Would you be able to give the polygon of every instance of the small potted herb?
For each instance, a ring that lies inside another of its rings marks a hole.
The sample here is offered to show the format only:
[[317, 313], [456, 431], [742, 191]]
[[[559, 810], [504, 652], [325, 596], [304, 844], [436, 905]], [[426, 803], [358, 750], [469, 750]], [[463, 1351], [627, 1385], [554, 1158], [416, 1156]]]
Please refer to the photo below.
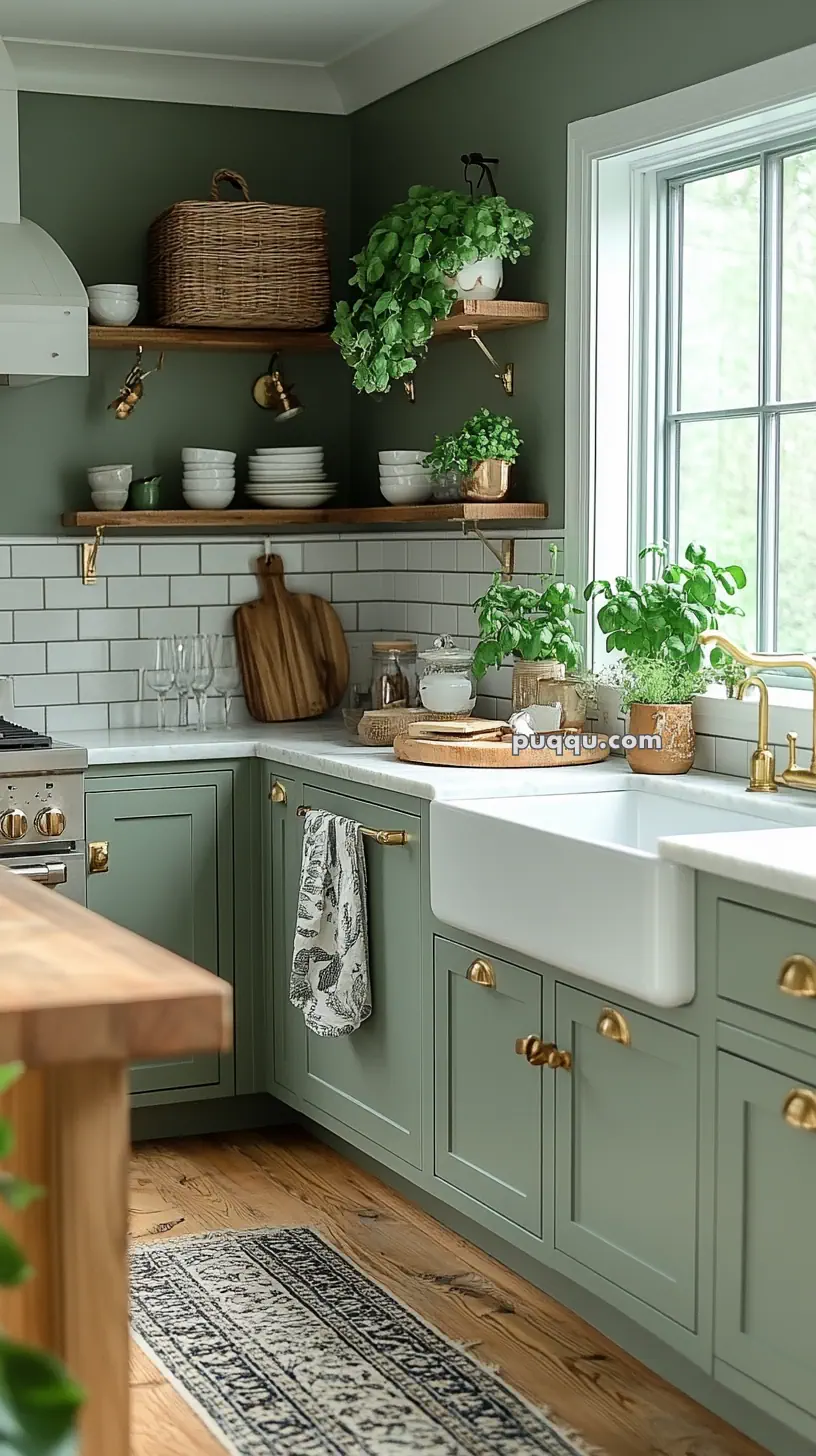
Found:
[[332, 337], [354, 373], [354, 388], [365, 393], [387, 393], [393, 382], [413, 373], [432, 336], [435, 321], [446, 318], [469, 280], [456, 278], [462, 269], [488, 258], [513, 262], [530, 251], [527, 242], [534, 224], [530, 214], [512, 208], [503, 196], [473, 198], [458, 192], [416, 186], [411, 188], [407, 200], [392, 207], [373, 227], [364, 248], [352, 258], [356, 268], [349, 285], [357, 292], [353, 302], [338, 303]]
[[510, 482], [510, 472], [523, 443], [519, 432], [509, 416], [500, 416], [483, 407], [464, 424], [458, 432], [444, 436], [436, 436], [433, 448], [423, 462], [436, 481], [454, 471], [461, 476], [460, 493], [464, 499], [497, 500], [506, 495]]
[[518, 711], [533, 704], [560, 702], [562, 709], [562, 728], [580, 729], [584, 725], [586, 701], [592, 690], [587, 680], [575, 676], [582, 663], [582, 649], [574, 631], [573, 618], [583, 613], [575, 604], [576, 593], [574, 587], [555, 578], [558, 548], [554, 543], [550, 549], [552, 564], [551, 574], [541, 577], [541, 590], [506, 583], [497, 572], [489, 589], [474, 605], [479, 620], [480, 640], [473, 658], [473, 675], [480, 680], [490, 666], [499, 666], [508, 655], [514, 658], [512, 693], [513, 710]]
[[589, 582], [584, 594], [587, 601], [599, 596], [604, 600], [598, 612], [598, 625], [605, 634], [607, 651], [624, 655], [612, 670], [611, 679], [621, 692], [621, 706], [629, 718], [629, 734], [638, 737], [656, 737], [663, 741], [661, 747], [637, 747], [627, 751], [628, 762], [635, 773], [683, 774], [693, 766], [695, 744], [691, 702], [715, 678], [715, 672], [705, 667], [699, 634], [717, 626], [721, 615], [743, 615], [742, 609], [730, 599], [746, 585], [746, 575], [741, 565], [719, 566], [701, 545], [692, 542], [686, 549], [684, 563], [669, 563], [666, 547], [649, 546], [640, 553], [640, 560], [653, 554], [660, 564], [660, 576], [638, 587], [627, 577]]

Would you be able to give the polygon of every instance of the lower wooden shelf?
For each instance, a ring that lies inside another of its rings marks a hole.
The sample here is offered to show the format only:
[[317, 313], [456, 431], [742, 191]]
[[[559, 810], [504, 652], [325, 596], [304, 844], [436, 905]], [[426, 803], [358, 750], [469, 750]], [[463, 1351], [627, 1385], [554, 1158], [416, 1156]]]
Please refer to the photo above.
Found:
[[158, 511], [82, 511], [63, 514], [62, 523], [66, 527], [134, 529], [193, 529], [205, 527], [226, 530], [260, 526], [273, 532], [276, 527], [329, 525], [356, 528], [379, 525], [443, 524], [449, 522], [529, 522], [546, 520], [549, 506], [543, 502], [485, 502], [465, 501], [431, 505], [325, 509], [231, 509], [214, 511], [185, 509]]

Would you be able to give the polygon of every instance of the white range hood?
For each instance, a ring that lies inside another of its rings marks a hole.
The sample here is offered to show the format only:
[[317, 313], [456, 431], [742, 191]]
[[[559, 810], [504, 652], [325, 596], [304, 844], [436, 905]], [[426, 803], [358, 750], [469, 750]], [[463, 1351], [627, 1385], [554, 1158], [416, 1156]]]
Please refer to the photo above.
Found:
[[18, 114], [16, 78], [5, 47], [0, 40], [0, 384], [26, 384], [54, 376], [83, 376], [88, 374], [88, 297], [78, 273], [56, 242], [36, 224], [20, 217]]

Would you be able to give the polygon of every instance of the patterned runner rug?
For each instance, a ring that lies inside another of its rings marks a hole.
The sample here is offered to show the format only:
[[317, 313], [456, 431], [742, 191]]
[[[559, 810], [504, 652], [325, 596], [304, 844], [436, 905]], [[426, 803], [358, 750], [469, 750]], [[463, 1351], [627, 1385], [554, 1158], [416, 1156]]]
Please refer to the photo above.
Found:
[[139, 1245], [132, 1252], [132, 1315], [135, 1337], [234, 1456], [495, 1456], [586, 1456], [589, 1448], [511, 1390], [501, 1379], [419, 1318], [308, 1227], [220, 1232]]

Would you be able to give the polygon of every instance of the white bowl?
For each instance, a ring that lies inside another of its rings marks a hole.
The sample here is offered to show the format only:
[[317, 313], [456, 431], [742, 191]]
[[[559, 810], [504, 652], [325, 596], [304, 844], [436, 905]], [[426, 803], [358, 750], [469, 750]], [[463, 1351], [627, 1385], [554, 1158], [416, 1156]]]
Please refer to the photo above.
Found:
[[431, 495], [431, 478], [422, 474], [417, 476], [386, 479], [381, 481], [380, 488], [381, 493], [388, 502], [395, 505], [410, 504], [420, 504], [428, 500]]
[[407, 478], [430, 473], [430, 468], [414, 463], [415, 464], [391, 465], [379, 465], [379, 474], [381, 479], [394, 479]]
[[307, 509], [318, 508], [329, 503], [333, 499], [336, 492], [332, 490], [321, 495], [314, 496], [299, 494], [283, 495], [272, 498], [262, 498], [253, 496], [251, 491], [247, 491], [250, 498], [257, 501], [257, 504], [266, 509]]
[[133, 479], [133, 467], [130, 463], [87, 467], [87, 476], [92, 490], [123, 488], [126, 493]]
[[233, 479], [235, 475], [235, 466], [185, 466], [182, 473], [185, 480], [198, 481], [210, 479], [216, 480], [221, 479]]
[[212, 480], [200, 480], [182, 479], [182, 490], [193, 490], [199, 492], [221, 492], [235, 489], [235, 477], [230, 477], [226, 479]]
[[236, 453], [222, 450], [196, 447], [188, 447], [181, 450], [182, 462], [186, 465], [199, 465], [234, 464], [236, 457]]
[[134, 320], [138, 312], [139, 304], [138, 298], [125, 297], [121, 298], [102, 296], [92, 296], [89, 300], [89, 315], [93, 323], [104, 326], [127, 326]]
[[224, 509], [230, 505], [234, 497], [235, 492], [233, 488], [217, 491], [207, 491], [189, 488], [182, 491], [185, 503], [192, 509], [215, 510]]
[[92, 502], [96, 509], [102, 511], [115, 511], [123, 509], [128, 497], [128, 487], [116, 488], [107, 487], [103, 489], [92, 489], [91, 494]]
[[291, 456], [307, 456], [324, 455], [323, 447], [316, 446], [314, 447], [258, 447], [254, 453], [259, 456], [276, 457]]
[[379, 452], [379, 464], [384, 465], [420, 464], [427, 454], [428, 450], [389, 450]]
[[138, 285], [130, 283], [99, 283], [88, 286], [87, 290], [89, 294], [99, 292], [138, 295]]

